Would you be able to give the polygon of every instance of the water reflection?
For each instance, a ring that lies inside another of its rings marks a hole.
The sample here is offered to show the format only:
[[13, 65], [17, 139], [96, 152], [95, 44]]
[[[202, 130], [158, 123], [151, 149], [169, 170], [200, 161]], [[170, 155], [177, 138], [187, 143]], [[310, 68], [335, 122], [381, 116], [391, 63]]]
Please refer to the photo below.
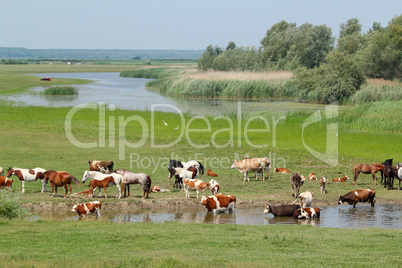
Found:
[[[309, 220], [294, 219], [291, 217], [275, 217], [271, 214], [263, 214], [263, 208], [259, 208], [235, 209], [235, 211], [230, 213], [221, 213], [215, 214], [206, 212], [205, 208], [201, 207], [185, 208], [153, 209], [149, 209], [130, 211], [122, 211], [102, 210], [102, 217], [98, 220], [107, 221], [111, 221], [119, 223], [148, 222], [152, 222], [156, 223], [174, 221], [185, 223], [226, 224], [253, 225], [271, 225], [275, 224], [292, 225], [311, 225], [317, 227], [352, 228], [357, 228], [376, 227], [402, 229], [402, 205], [376, 205], [375, 209], [367, 205], [362, 205], [355, 208], [349, 206], [344, 205], [340, 206], [323, 206], [321, 212], [321, 218]], [[66, 220], [77, 220], [79, 216], [68, 211], [46, 211], [32, 217], [31, 220], [45, 219]], [[95, 215], [88, 215], [85, 220], [96, 220]]]
[[188, 112], [195, 115], [225, 115], [240, 112], [256, 112], [266, 110], [272, 110], [280, 112], [286, 112], [290, 110], [313, 110], [322, 108], [322, 105], [301, 103], [289, 101], [247, 100], [242, 100], [240, 108], [237, 100], [213, 99], [200, 99], [174, 98], [162, 95], [158, 92], [146, 89], [145, 85], [150, 79], [119, 77], [119, 73], [44, 73], [34, 75], [40, 77], [63, 78], [84, 79], [93, 80], [94, 82], [90, 84], [72, 85], [79, 91], [78, 95], [70, 96], [52, 96], [38, 94], [47, 86], [33, 88], [24, 93], [5, 96], [0, 95], [0, 99], [4, 99], [21, 104], [36, 106], [57, 107], [69, 107], [87, 103], [97, 103], [104, 102], [107, 104], [114, 104], [118, 109], [139, 110], [151, 110], [154, 105], [160, 105], [154, 110], [169, 112], [176, 112], [178, 111], [168, 105], [172, 105], [182, 112]]

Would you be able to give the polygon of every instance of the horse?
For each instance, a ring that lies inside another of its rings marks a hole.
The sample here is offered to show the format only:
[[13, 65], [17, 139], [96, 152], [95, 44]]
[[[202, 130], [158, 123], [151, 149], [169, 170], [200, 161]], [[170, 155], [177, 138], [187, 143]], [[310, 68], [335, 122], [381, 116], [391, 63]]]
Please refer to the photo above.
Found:
[[398, 189], [401, 190], [401, 186], [402, 174], [402, 163], [398, 163], [396, 167], [396, 176], [399, 181], [399, 185]]
[[21, 191], [23, 195], [25, 192], [25, 182], [32, 182], [38, 180], [36, 179], [40, 179], [42, 183], [42, 188], [41, 192], [46, 192], [46, 185], [44, 175], [43, 175], [46, 171], [45, 169], [37, 167], [38, 168], [30, 169], [22, 169], [18, 168], [14, 167], [16, 168], [9, 168], [7, 173], [5, 177], [9, 177], [13, 175], [17, 176], [20, 180], [22, 184], [22, 189]]
[[169, 174], [168, 180], [169, 179], [174, 175], [175, 175], [175, 182], [173, 187], [176, 188], [183, 188], [183, 179], [197, 179], [199, 174], [199, 170], [197, 167], [193, 166], [192, 166], [187, 169], [183, 168], [168, 168]]
[[142, 199], [144, 199], [145, 198], [145, 194], [147, 195], [146, 198], [150, 198], [149, 197], [149, 193], [151, 189], [151, 180], [150, 176], [144, 173], [134, 173], [124, 169], [117, 169], [113, 172], [122, 175], [123, 179], [122, 187], [124, 190], [124, 197], [126, 197], [126, 189], [128, 193], [128, 196], [130, 196], [130, 184], [141, 184], [141, 185], [143, 189], [143, 195]]
[[[389, 165], [393, 165], [393, 159], [388, 159], [386, 160], [382, 163], [380, 164], [383, 164], [385, 166]], [[386, 178], [384, 179], [384, 172], [382, 170], [381, 172], [381, 184], [383, 183], [383, 179], [384, 181], [384, 188], [386, 187], [387, 183]]]
[[[121, 198], [121, 185], [123, 181], [123, 177], [119, 174], [114, 173], [108, 174], [104, 174], [100, 172], [96, 171], [85, 171], [83, 175], [82, 183], [86, 183], [84, 182], [89, 178], [100, 181], [108, 177], [113, 177], [116, 186], [118, 190], [116, 197], [119, 198]], [[99, 196], [101, 193], [101, 188], [99, 188]], [[93, 190], [95, 193], [96, 188]]]
[[170, 159], [169, 162], [169, 169], [171, 168], [175, 168], [177, 167], [187, 169], [192, 166], [195, 166], [203, 176], [204, 174], [204, 168], [202, 164], [200, 162], [193, 160], [187, 162], [183, 162], [176, 160]]
[[367, 174], [372, 174], [373, 184], [374, 186], [377, 182], [377, 178], [375, 173], [376, 173], [379, 171], [384, 171], [384, 167], [386, 167], [382, 164], [356, 164], [353, 168], [354, 176], [354, 180], [353, 185], [356, 185], [356, 181], [358, 176], [360, 173]]
[[77, 185], [81, 185], [79, 181], [72, 175], [70, 173], [64, 172], [58, 172], [53, 170], [49, 170], [44, 173], [45, 181], [47, 183], [50, 181], [52, 188], [52, 197], [58, 196], [57, 195], [57, 187], [59, 187], [63, 186], [65, 189], [65, 194], [64, 198], [66, 198], [68, 192], [67, 185], [69, 185], [70, 192], [70, 196], [69, 196], [71, 199], [71, 183], [73, 182]]
[[388, 190], [392, 190], [393, 189], [393, 185], [394, 179], [397, 175], [396, 176], [396, 171], [394, 166], [390, 165], [386, 165], [383, 172], [384, 174], [385, 181], [388, 181]]

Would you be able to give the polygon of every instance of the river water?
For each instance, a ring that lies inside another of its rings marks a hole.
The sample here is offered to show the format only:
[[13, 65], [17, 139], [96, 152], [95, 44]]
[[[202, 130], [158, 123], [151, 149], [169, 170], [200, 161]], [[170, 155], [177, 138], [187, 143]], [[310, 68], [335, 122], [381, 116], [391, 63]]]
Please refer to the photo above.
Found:
[[[309, 220], [293, 219], [292, 217], [275, 217], [271, 214], [263, 214], [264, 208], [255, 207], [244, 209], [236, 209], [231, 213], [207, 213], [205, 207], [191, 208], [147, 209], [132, 211], [121, 211], [103, 210], [100, 219], [97, 219], [95, 215], [89, 215], [84, 220], [98, 220], [122, 223], [153, 222], [157, 223], [175, 221], [183, 223], [229, 224], [250, 225], [269, 225], [274, 224], [297, 225], [311, 225], [317, 227], [348, 228], [362, 228], [375, 227], [397, 229], [402, 229], [402, 205], [390, 204], [378, 204], [372, 209], [369, 204], [363, 204], [359, 203], [356, 208], [348, 205], [330, 206], [321, 206], [321, 216], [319, 219]], [[66, 220], [78, 220], [79, 217], [74, 213], [62, 211], [46, 211], [32, 217], [32, 220], [41, 219]]]
[[[68, 107], [88, 103], [100, 103], [113, 104], [117, 109], [138, 110], [153, 110], [171, 112], [189, 112], [196, 115], [225, 115], [239, 112], [239, 110], [253, 112], [253, 111], [272, 110], [280, 112], [292, 110], [313, 110], [322, 108], [322, 105], [304, 103], [288, 101], [250, 100], [242, 100], [240, 104], [238, 100], [212, 99], [202, 99], [174, 98], [162, 95], [158, 92], [146, 89], [145, 84], [151, 79], [131, 78], [119, 77], [119, 73], [115, 72], [110, 72], [106, 73], [51, 73], [33, 74], [38, 77], [66, 78], [94, 80], [91, 84], [73, 85], [79, 92], [79, 95], [69, 96], [58, 96], [40, 95], [39, 92], [44, 90], [46, 86], [36, 87], [22, 93], [6, 96], [0, 96], [0, 99], [4, 99], [24, 105], [54, 107]], [[53, 82], [48, 82], [49, 87]]]

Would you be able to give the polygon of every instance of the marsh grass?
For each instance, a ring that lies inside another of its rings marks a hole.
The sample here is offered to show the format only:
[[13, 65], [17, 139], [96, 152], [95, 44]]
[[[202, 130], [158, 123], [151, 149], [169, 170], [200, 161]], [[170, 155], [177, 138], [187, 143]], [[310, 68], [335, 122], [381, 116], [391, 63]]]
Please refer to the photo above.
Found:
[[69, 86], [53, 86], [55, 87], [50, 87], [40, 92], [40, 94], [45, 95], [78, 95], [78, 90], [73, 87]]
[[20, 193], [16, 193], [12, 194], [8, 189], [1, 189], [0, 192], [0, 217], [8, 219], [23, 218], [24, 218], [29, 215], [28, 214], [28, 210], [24, 208], [23, 209], [22, 203], [23, 204]]

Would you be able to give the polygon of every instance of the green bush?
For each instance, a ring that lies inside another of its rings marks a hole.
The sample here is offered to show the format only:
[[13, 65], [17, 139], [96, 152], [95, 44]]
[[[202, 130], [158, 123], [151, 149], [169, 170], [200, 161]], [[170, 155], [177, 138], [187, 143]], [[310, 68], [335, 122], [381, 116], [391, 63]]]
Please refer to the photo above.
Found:
[[41, 94], [46, 95], [76, 95], [78, 94], [78, 90], [70, 86], [56, 86], [54, 87], [50, 87], [41, 92]]
[[27, 216], [28, 214], [28, 210], [22, 207], [22, 202], [20, 194], [12, 193], [8, 190], [7, 189], [3, 189], [1, 190], [0, 191], [0, 217], [9, 219], [18, 218], [23, 218]]

